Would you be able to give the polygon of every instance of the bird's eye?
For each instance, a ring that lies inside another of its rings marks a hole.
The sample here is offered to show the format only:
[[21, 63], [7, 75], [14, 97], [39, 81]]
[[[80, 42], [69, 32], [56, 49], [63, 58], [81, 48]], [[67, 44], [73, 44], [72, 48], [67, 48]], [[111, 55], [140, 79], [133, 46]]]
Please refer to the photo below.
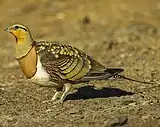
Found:
[[14, 30], [16, 30], [20, 27], [16, 26], [15, 25]]

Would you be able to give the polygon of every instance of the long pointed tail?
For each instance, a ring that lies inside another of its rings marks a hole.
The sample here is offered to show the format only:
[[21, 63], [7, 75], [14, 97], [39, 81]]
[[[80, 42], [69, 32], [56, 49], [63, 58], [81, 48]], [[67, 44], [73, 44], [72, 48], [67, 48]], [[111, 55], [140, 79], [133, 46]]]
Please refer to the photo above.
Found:
[[150, 82], [137, 80], [130, 78], [120, 75], [117, 75], [113, 77], [116, 79], [124, 79], [130, 81], [137, 82], [138, 83], [149, 84], [152, 86], [144, 88], [139, 91], [135, 92], [137, 93], [141, 93], [145, 91], [146, 89], [148, 92], [148, 89], [152, 89], [155, 88], [160, 87], [160, 83], [156, 82]]
[[104, 72], [99, 72], [95, 73], [94, 71], [94, 73], [90, 73], [81, 79], [81, 81], [85, 81], [96, 80], [103, 80], [104, 78], [104, 80], [108, 79], [117, 75], [121, 72], [125, 70], [117, 68], [106, 68], [108, 69], [104, 70]]
[[152, 82], [142, 81], [130, 78], [120, 75], [116, 75], [112, 78], [119, 79], [123, 79], [135, 82], [146, 84], [155, 84], [155, 82]]

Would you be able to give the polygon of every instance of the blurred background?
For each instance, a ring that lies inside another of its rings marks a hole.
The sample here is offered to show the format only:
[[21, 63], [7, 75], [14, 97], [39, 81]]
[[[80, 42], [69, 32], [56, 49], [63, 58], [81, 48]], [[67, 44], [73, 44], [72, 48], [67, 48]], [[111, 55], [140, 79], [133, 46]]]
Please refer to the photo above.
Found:
[[[34, 39], [38, 41], [40, 40], [57, 41], [77, 47], [107, 67], [120, 67], [125, 69], [124, 75], [137, 79], [145, 81], [158, 81], [160, 76], [159, 74], [160, 70], [160, 29], [160, 0], [78, 0], [28, 0], [24, 1], [20, 0], [0, 0], [0, 56], [1, 60], [0, 65], [0, 81], [2, 82], [0, 85], [3, 89], [7, 86], [6, 90], [9, 90], [4, 94], [1, 93], [1, 97], [4, 101], [8, 100], [9, 101], [2, 106], [3, 115], [1, 117], [0, 123], [6, 123], [2, 125], [11, 125], [6, 119], [10, 118], [14, 118], [13, 111], [14, 110], [19, 110], [23, 107], [23, 113], [28, 115], [27, 118], [22, 115], [15, 117], [16, 120], [20, 118], [16, 125], [23, 125], [26, 121], [30, 126], [35, 125], [43, 125], [46, 121], [46, 125], [55, 124], [51, 117], [45, 115], [46, 119], [41, 119], [44, 109], [48, 106], [45, 106], [35, 100], [31, 105], [25, 106], [27, 102], [33, 95], [37, 94], [38, 100], [46, 99], [53, 95], [53, 90], [35, 88], [36, 86], [24, 86], [25, 78], [20, 70], [16, 60], [15, 59], [15, 51], [14, 47], [15, 41], [14, 37], [4, 31], [6, 27], [15, 23], [25, 24], [30, 30]], [[159, 104], [158, 100], [160, 90], [157, 88], [152, 90], [148, 85], [126, 82], [120, 82], [110, 83], [102, 82], [101, 87], [107, 86], [114, 87], [127, 91], [136, 92], [146, 88], [148, 92], [142, 94], [138, 94], [131, 97], [126, 97], [110, 98], [114, 100], [105, 99], [106, 103], [100, 103], [101, 101], [97, 99], [87, 100], [82, 104], [83, 102], [76, 100], [65, 102], [68, 110], [66, 110], [66, 107], [62, 109], [65, 114], [60, 111], [55, 111], [63, 114], [64, 115], [55, 119], [61, 125], [70, 125], [69, 121], [72, 119], [82, 119], [72, 125], [78, 125], [81, 123], [85, 123], [81, 125], [105, 125], [107, 120], [114, 115], [127, 114], [131, 121], [129, 121], [129, 125], [142, 126], [149, 125], [155, 127], [159, 121], [160, 115], [158, 106]], [[39, 113], [35, 112], [35, 117], [42, 120], [39, 124], [34, 121], [35, 119], [30, 120], [30, 115], [26, 113], [29, 107], [31, 113], [32, 111], [41, 110]], [[84, 109], [81, 114], [79, 113], [83, 118], [76, 117], [72, 118], [70, 113], [71, 107], [75, 110]], [[132, 105], [121, 110], [121, 107], [126, 104], [120, 103], [119, 100], [123, 101], [126, 99], [130, 100], [127, 104], [136, 102], [137, 106], [136, 108]], [[85, 107], [82, 106], [86, 104], [92, 111], [88, 108], [88, 112], [85, 112]], [[101, 115], [98, 114], [98, 117], [94, 117], [89, 115], [94, 114], [96, 115], [97, 110]], [[15, 107], [12, 101], [16, 102], [19, 108]], [[100, 87], [99, 83], [95, 83], [95, 86]], [[45, 96], [42, 99], [42, 90]], [[52, 111], [51, 115], [56, 115]], [[69, 103], [75, 103], [74, 106]], [[119, 105], [119, 108], [118, 108], [114, 105]], [[92, 108], [94, 104], [96, 108]], [[109, 107], [104, 108], [108, 104]], [[102, 106], [103, 108], [98, 108], [98, 107]], [[83, 116], [84, 113], [88, 115]], [[64, 116], [63, 120], [60, 119]], [[26, 100], [27, 96], [29, 99]], [[13, 120], [12, 123], [16, 122]]]
[[[111, 63], [114, 66], [125, 66], [124, 59], [130, 59], [133, 54], [137, 53], [138, 57], [142, 57], [142, 53], [150, 51], [147, 48], [159, 48], [157, 44], [159, 37], [159, 30], [158, 28], [160, 24], [159, 22], [160, 18], [160, 2], [156, 0], [149, 1], [151, 0], [142, 1], [134, 0], [129, 1], [125, 0], [83, 0], [79, 1], [73, 0], [56, 0], [52, 1], [48, 0], [39, 0], [38, 2], [35, 0], [22, 1], [20, 0], [12, 1], [8, 0], [0, 0], [0, 10], [1, 14], [0, 23], [0, 37], [2, 42], [5, 41], [5, 43], [0, 43], [2, 49], [1, 52], [5, 51], [14, 53], [14, 50], [7, 51], [8, 49], [13, 47], [15, 43], [9, 43], [15, 41], [12, 36], [4, 32], [5, 27], [15, 23], [19, 23], [28, 26], [34, 38], [37, 40], [60, 41], [65, 44], [70, 44], [76, 47], [81, 49], [89, 54], [99, 61], [107, 65]], [[3, 48], [7, 46], [7, 48]]]

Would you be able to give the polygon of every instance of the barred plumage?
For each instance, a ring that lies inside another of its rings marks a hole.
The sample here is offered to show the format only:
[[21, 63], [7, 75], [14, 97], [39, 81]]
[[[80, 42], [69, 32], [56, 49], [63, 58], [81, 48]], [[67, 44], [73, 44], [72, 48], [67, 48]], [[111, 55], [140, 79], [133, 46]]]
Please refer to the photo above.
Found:
[[64, 45], [57, 42], [51, 42], [43, 41], [37, 42], [33, 40], [29, 30], [28, 28], [24, 26], [19, 24], [15, 24], [7, 28], [6, 30], [11, 33], [16, 37], [16, 48], [17, 60], [18, 60], [23, 71], [26, 76], [26, 77], [30, 78], [33, 82], [44, 86], [48, 84], [56, 88], [57, 91], [53, 97], [52, 100], [56, 100], [59, 93], [59, 91], [61, 91], [64, 85], [66, 87], [64, 92], [60, 100], [62, 102], [63, 102], [71, 87], [71, 84], [74, 84], [84, 82], [88, 82], [88, 81], [97, 79], [98, 80], [107, 79], [118, 74], [119, 73], [123, 71], [123, 69], [115, 68], [106, 68], [102, 65], [87, 55], [82, 51], [74, 47], [68, 45]]
[[72, 82], [80, 80], [83, 76], [87, 75], [87, 74], [91, 69], [91, 62], [87, 55], [86, 55], [81, 51], [75, 48], [70, 46], [64, 45], [54, 42], [37, 42], [36, 45], [37, 53], [40, 55], [41, 59], [42, 65], [47, 71], [50, 75], [52, 81], [52, 76], [55, 77], [55, 73], [59, 76], [58, 79], [62, 79], [61, 80], [57, 82], [65, 82], [63, 83], [70, 81], [72, 84]]

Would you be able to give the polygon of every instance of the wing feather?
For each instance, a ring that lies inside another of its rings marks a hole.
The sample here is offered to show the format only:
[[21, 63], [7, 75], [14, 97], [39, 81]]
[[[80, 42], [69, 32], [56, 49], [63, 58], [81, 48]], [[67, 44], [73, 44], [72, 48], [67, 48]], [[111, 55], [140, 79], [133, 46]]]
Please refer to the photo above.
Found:
[[97, 79], [106, 79], [110, 77], [119, 73], [120, 73], [120, 70], [112, 69], [106, 71], [106, 68], [102, 65], [80, 50], [77, 49], [73, 47], [67, 45], [63, 45], [55, 42], [47, 42], [43, 41], [41, 42], [37, 42], [36, 46], [37, 50], [37, 52], [40, 56], [42, 65], [50, 75], [51, 79], [51, 80], [55, 81], [59, 83], [59, 82], [63, 83], [68, 82], [80, 82], [92, 80]]
[[[48, 44], [47, 42], [37, 42], [37, 46], [36, 44], [38, 54], [41, 56], [41, 61], [42, 65], [49, 73], [51, 77], [55, 77], [55, 74], [59, 76], [58, 79], [60, 78], [62, 80], [73, 81], [78, 80], [85, 76], [90, 71], [91, 67], [91, 63], [90, 61], [84, 53], [79, 50], [75, 48], [70, 46], [64, 45], [57, 43], [53, 43], [55, 42]], [[41, 47], [43, 50], [40, 50], [40, 47]], [[44, 50], [45, 48], [47, 50]], [[47, 43], [47, 45], [45, 44]]]
[[[81, 70], [83, 66], [83, 59], [80, 57], [76, 58], [78, 59], [78, 61], [74, 69], [71, 71], [70, 72], [68, 75], [69, 75], [68, 79], [73, 81], [77, 79], [78, 78], [82, 78], [80, 77], [74, 78]], [[85, 72], [84, 74], [86, 75]]]

